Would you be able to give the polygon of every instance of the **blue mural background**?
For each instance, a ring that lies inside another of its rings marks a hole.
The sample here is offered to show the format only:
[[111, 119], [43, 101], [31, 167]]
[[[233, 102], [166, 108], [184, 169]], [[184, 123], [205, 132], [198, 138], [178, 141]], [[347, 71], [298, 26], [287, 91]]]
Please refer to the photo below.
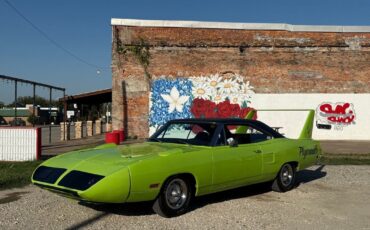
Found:
[[[164, 79], [159, 79], [152, 82], [151, 93], [151, 105], [149, 117], [149, 125], [155, 127], [160, 126], [164, 124], [168, 121], [173, 119], [188, 118], [192, 117], [190, 110], [191, 101], [193, 100], [192, 93], [192, 82], [187, 79], [170, 79], [172, 80]], [[176, 88], [181, 96], [189, 96], [188, 101], [183, 104], [182, 113], [175, 109], [173, 112], [169, 113], [168, 109], [170, 104], [160, 95], [165, 94], [170, 95], [172, 87], [176, 87]]]

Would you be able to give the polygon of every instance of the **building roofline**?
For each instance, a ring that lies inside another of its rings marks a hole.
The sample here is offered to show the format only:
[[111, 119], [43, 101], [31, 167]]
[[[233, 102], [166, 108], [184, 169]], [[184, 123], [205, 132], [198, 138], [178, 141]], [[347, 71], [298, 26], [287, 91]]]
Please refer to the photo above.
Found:
[[73, 99], [75, 100], [76, 99], [84, 98], [94, 96], [110, 93], [112, 93], [112, 88], [108, 88], [110, 89], [102, 89], [94, 91], [81, 93], [72, 95], [67, 95], [64, 97], [59, 98], [59, 101], [64, 101], [64, 99], [68, 100]]
[[146, 27], [164, 27], [187, 28], [198, 28], [221, 29], [226, 29], [249, 30], [278, 30], [296, 32], [325, 32], [346, 33], [344, 32], [353, 33], [365, 33], [370, 32], [370, 26], [340, 26], [318, 25], [296, 25], [281, 23], [245, 23], [223, 22], [190, 21], [162, 20], [152, 20], [130, 19], [125, 19], [111, 18], [111, 26], [123, 26]]

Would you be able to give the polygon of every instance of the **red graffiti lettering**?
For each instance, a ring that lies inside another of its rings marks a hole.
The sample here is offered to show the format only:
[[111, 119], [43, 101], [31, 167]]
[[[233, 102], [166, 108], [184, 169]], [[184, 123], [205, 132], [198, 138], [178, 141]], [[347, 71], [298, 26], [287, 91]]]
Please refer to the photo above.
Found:
[[328, 120], [332, 122], [341, 123], [348, 123], [346, 124], [352, 123], [355, 117], [354, 116], [346, 117], [340, 117], [330, 116], [332, 117], [328, 117]]
[[355, 116], [353, 108], [351, 104], [349, 103], [338, 103], [334, 104], [330, 103], [325, 103], [319, 106], [320, 113], [318, 114], [322, 117], [327, 119], [330, 123], [345, 124], [350, 124], [354, 122]]
[[320, 106], [320, 110], [323, 112], [328, 113], [332, 113], [332, 106], [329, 104], [324, 104]]
[[[346, 114], [346, 110], [350, 107], [350, 105], [349, 103], [345, 103], [342, 105], [337, 105], [333, 111], [333, 109], [331, 104], [324, 104], [320, 106], [320, 109], [322, 112], [334, 114]], [[351, 110], [350, 112], [352, 112]]]

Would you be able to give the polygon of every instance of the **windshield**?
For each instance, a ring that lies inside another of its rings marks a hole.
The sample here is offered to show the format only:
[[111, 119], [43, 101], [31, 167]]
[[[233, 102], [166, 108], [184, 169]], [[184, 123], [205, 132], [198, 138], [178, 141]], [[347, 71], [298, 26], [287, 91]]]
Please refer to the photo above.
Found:
[[173, 143], [180, 143], [184, 144], [197, 145], [210, 146], [216, 127], [216, 124], [202, 124], [180, 123], [170, 123], [167, 127], [157, 134], [154, 134], [148, 141], [153, 141]]

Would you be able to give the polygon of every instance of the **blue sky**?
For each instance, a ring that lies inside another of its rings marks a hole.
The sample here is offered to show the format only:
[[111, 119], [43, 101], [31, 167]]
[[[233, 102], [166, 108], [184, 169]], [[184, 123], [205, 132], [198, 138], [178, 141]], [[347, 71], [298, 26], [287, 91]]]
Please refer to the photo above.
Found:
[[[68, 94], [73, 94], [111, 87], [111, 33], [110, 18], [119, 18], [178, 20], [220, 21], [231, 22], [282, 23], [313, 25], [370, 25], [370, 1], [360, 0], [343, 1], [339, 0], [280, 0], [243, 0], [212, 0], [203, 1], [189, 0], [184, 1], [168, 0], [104, 1], [88, 0], [65, 0], [61, 1], [39, 0], [30, 1], [26, 0], [7, 0], [20, 12], [54, 41], [84, 61], [78, 60], [54, 45], [17, 14], [4, 0], [0, 0], [0, 74], [31, 80], [66, 88]], [[14, 99], [14, 92], [12, 84], [0, 81], [0, 101], [9, 102]], [[30, 95], [32, 91], [31, 86], [23, 85], [20, 89], [19, 96]], [[37, 94], [48, 97], [48, 91], [37, 87]], [[61, 93], [54, 93], [53, 98], [61, 97]], [[96, 74], [99, 69], [101, 74]]]

